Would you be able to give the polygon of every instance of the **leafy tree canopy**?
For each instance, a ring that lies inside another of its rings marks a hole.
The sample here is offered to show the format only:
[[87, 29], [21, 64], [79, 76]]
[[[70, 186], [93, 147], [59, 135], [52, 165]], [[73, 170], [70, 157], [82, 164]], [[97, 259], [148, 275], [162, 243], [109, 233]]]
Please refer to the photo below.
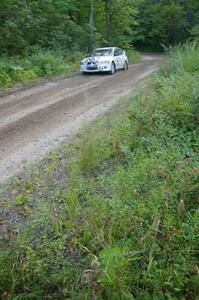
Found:
[[114, 45], [125, 47], [133, 43], [139, 46], [159, 47], [161, 43], [167, 46], [184, 41], [188, 38], [199, 38], [199, 0], [92, 0], [28, 0], [0, 0], [0, 22], [1, 26], [0, 37], [0, 54], [21, 55], [25, 55], [33, 51], [38, 48], [50, 49], [69, 52], [74, 51], [87, 51], [89, 46]]

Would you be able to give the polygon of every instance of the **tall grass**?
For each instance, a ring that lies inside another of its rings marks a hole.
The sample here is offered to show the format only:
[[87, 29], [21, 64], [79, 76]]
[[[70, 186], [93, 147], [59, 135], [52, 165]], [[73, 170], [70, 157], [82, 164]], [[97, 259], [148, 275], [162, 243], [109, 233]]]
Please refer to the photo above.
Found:
[[79, 66], [79, 61], [82, 55], [81, 53], [77, 52], [72, 54], [68, 53], [68, 54], [59, 53], [52, 51], [42, 50], [38, 50], [34, 53], [25, 57], [0, 57], [0, 87], [9, 87], [18, 82], [24, 84], [33, 82], [40, 77], [50, 77], [54, 75], [66, 73], [73, 69], [77, 69], [77, 66]]
[[[187, 46], [173, 50], [166, 65], [152, 78], [147, 94], [144, 90], [136, 97], [132, 98], [84, 131], [78, 141], [62, 148], [53, 159], [55, 169], [46, 174], [46, 165], [37, 176], [37, 181], [34, 176], [31, 183], [22, 179], [15, 182], [14, 190], [18, 190], [19, 195], [13, 199], [15, 207], [22, 213], [27, 205], [35, 205], [25, 228], [19, 230], [18, 236], [12, 239], [8, 248], [0, 253], [0, 288], [2, 296], [12, 299], [106, 299], [110, 300], [129, 299], [185, 299], [194, 300], [199, 298], [198, 233], [199, 221], [198, 198], [198, 113], [199, 73], [193, 62], [192, 67], [186, 61], [197, 61], [198, 47]], [[63, 161], [62, 177], [66, 173], [68, 179], [55, 182], [60, 165], [60, 156]], [[28, 202], [21, 203], [24, 194], [29, 195]], [[44, 181], [46, 189], [44, 193]]]

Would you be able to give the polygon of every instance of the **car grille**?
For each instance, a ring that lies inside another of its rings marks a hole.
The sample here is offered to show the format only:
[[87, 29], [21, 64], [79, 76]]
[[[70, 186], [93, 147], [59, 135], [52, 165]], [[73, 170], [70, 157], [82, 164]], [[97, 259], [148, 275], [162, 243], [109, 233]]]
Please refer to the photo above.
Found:
[[95, 65], [87, 65], [87, 70], [97, 70], [99, 68]]
[[87, 63], [87, 70], [97, 70], [98, 68], [97, 64], [93, 61], [94, 62], [90, 61]]

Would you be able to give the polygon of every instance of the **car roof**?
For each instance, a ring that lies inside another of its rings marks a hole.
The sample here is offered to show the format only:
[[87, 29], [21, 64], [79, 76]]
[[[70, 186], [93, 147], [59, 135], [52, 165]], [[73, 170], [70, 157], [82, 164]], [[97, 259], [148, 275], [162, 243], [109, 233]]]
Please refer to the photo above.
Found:
[[105, 50], [110, 49], [114, 49], [118, 47], [103, 47], [101, 48], [96, 48], [93, 50], [104, 50], [107, 49]]

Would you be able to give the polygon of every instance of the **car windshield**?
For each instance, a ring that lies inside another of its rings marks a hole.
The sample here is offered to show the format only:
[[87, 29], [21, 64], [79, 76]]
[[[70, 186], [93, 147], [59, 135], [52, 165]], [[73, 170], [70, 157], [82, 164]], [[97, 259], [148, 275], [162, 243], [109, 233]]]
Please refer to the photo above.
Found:
[[105, 49], [96, 49], [92, 52], [92, 56], [108, 56], [112, 55], [112, 52], [113, 50], [109, 48]]

